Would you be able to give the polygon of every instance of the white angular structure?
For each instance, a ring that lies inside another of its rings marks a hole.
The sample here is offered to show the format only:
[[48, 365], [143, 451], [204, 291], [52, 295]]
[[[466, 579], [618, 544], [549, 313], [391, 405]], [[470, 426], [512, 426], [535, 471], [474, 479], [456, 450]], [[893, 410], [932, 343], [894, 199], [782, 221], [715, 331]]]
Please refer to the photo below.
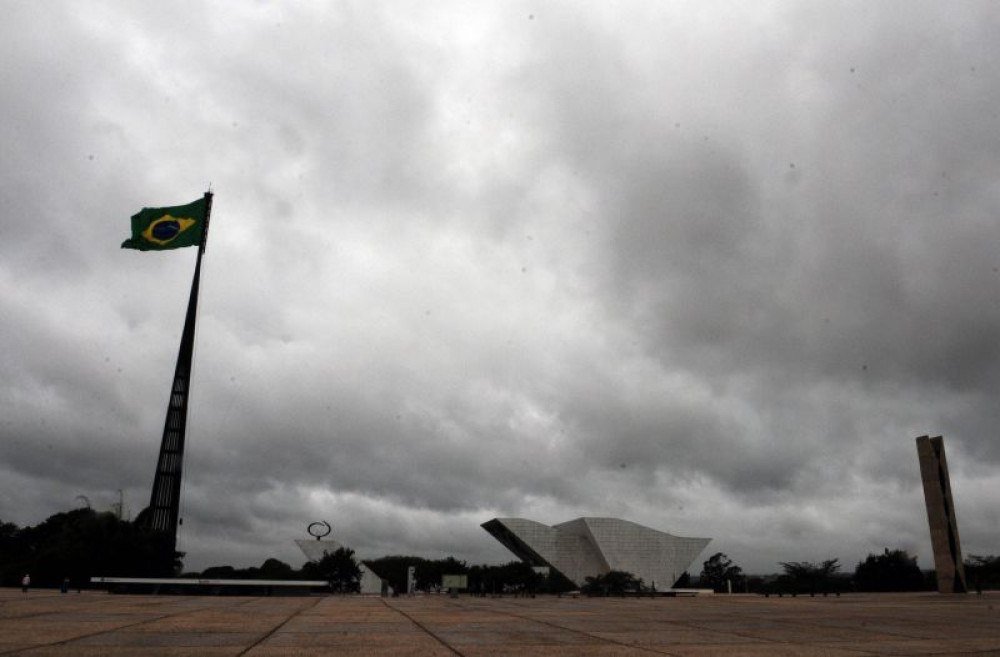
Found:
[[559, 571], [578, 586], [583, 584], [586, 577], [607, 573], [612, 570], [628, 572], [643, 580], [644, 584], [663, 590], [671, 587], [712, 539], [678, 537], [622, 519], [599, 517], [583, 517], [552, 526], [521, 518], [495, 518], [480, 525], [519, 558], [533, 566], [547, 566]]

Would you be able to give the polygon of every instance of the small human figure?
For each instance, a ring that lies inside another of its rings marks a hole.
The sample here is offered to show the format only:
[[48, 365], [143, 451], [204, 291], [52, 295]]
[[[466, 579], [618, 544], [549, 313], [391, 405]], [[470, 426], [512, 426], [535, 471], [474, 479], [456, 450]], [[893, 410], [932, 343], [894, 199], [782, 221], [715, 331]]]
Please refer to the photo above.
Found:
[[31, 581], [30, 574], [26, 573], [22, 578], [21, 583], [23, 592], [27, 594]]
[[70, 582], [69, 578], [64, 578], [60, 590], [62, 594], [64, 594], [68, 593]]

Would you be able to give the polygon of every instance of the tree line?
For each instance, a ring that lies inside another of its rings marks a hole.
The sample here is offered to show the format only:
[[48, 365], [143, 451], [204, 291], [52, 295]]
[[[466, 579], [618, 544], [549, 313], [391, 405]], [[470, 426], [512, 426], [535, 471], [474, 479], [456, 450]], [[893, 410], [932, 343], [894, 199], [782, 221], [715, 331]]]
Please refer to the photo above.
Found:
[[68, 579], [73, 587], [85, 587], [90, 576], [145, 577], [170, 577], [180, 569], [182, 553], [171, 551], [168, 537], [148, 530], [136, 523], [125, 520], [110, 512], [95, 512], [88, 507], [55, 514], [36, 526], [20, 527], [13, 523], [0, 521], [0, 584], [7, 586], [17, 585], [25, 574], [30, 574], [34, 585], [58, 586]]
[[[60, 586], [67, 578], [73, 588], [87, 587], [91, 576], [122, 577], [184, 577], [204, 579], [321, 580], [329, 582], [333, 590], [347, 592], [359, 590], [361, 576], [360, 565], [352, 549], [342, 548], [315, 562], [306, 562], [300, 570], [276, 558], [268, 558], [257, 567], [239, 568], [228, 565], [213, 566], [200, 571], [182, 571], [183, 553], [170, 551], [168, 537], [146, 529], [139, 523], [123, 519], [113, 513], [82, 508], [55, 514], [36, 526], [20, 527], [13, 523], [0, 521], [0, 586], [17, 586], [24, 574], [30, 574], [33, 586], [50, 587]], [[406, 593], [408, 567], [415, 567], [415, 589], [425, 591], [439, 588], [444, 574], [465, 574], [469, 591], [482, 594], [516, 593], [529, 595], [537, 593], [566, 591], [576, 587], [557, 572], [542, 574], [518, 560], [500, 565], [470, 565], [453, 557], [430, 559], [413, 556], [388, 556], [364, 562], [372, 571], [385, 579], [396, 592]]]
[[[703, 563], [703, 569], [696, 585], [723, 593], [731, 587], [734, 592], [806, 594], [838, 593], [848, 591], [871, 592], [895, 592], [937, 590], [935, 571], [922, 571], [917, 564], [917, 558], [900, 549], [886, 549], [881, 553], [871, 553], [855, 567], [853, 574], [841, 572], [839, 559], [830, 559], [817, 563], [804, 561], [780, 562], [783, 573], [768, 578], [748, 576], [722, 552], [716, 553]], [[964, 560], [966, 578], [971, 589], [1000, 589], [1000, 557], [971, 555]]]
[[[181, 572], [183, 553], [170, 551], [166, 537], [111, 513], [84, 508], [54, 514], [36, 526], [21, 527], [0, 520], [0, 585], [15, 586], [27, 572], [36, 586], [58, 586], [69, 578], [71, 587], [84, 587], [91, 576], [128, 577], [170, 577], [178, 574], [208, 579], [293, 579], [329, 581], [334, 590], [357, 591], [360, 584], [360, 566], [352, 550], [344, 548], [298, 570], [276, 558], [267, 558], [259, 567], [237, 568], [226, 565], [214, 566], [199, 572]], [[672, 586], [710, 588], [719, 591], [802, 594], [833, 593], [849, 591], [906, 591], [935, 590], [936, 582], [933, 571], [921, 571], [915, 558], [902, 550], [884, 550], [881, 554], [870, 554], [855, 567], [853, 574], [841, 572], [840, 560], [780, 562], [782, 573], [769, 577], [749, 576], [723, 552], [714, 553], [705, 563], [698, 578], [685, 574]], [[466, 575], [470, 593], [482, 595], [560, 593], [576, 589], [575, 585], [554, 569], [545, 574], [518, 560], [499, 565], [472, 565], [452, 557], [437, 559], [396, 555], [369, 560], [364, 563], [398, 593], [406, 593], [408, 568], [414, 568], [415, 589], [425, 591], [440, 588], [443, 574]], [[588, 578], [581, 588], [586, 594], [601, 595], [649, 592], [653, 586], [629, 573], [615, 571]], [[1000, 589], [1000, 557], [972, 555], [965, 560], [966, 577], [971, 589]]]
[[534, 595], [540, 593], [560, 593], [575, 589], [575, 585], [557, 571], [551, 569], [548, 573], [538, 572], [527, 563], [514, 561], [499, 565], [470, 565], [466, 562], [450, 557], [436, 560], [413, 556], [386, 556], [381, 558], [365, 561], [366, 565], [390, 584], [396, 592], [407, 592], [407, 572], [410, 567], [414, 567], [414, 582], [416, 590], [428, 591], [440, 588], [443, 575], [466, 575], [469, 593], [481, 595], [494, 595], [505, 594]]

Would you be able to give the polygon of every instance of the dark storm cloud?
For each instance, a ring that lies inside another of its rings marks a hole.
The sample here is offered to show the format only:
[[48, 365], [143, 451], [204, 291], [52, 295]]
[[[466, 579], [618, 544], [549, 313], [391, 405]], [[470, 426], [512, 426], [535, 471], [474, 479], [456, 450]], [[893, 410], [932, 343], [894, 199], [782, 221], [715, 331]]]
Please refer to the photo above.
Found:
[[622, 10], [554, 3], [471, 9], [338, 4], [316, 9], [271, 4], [129, 8], [96, 4], [88, 12], [16, 3], [3, 27], [0, 310], [5, 319], [0, 408], [5, 489], [0, 492], [0, 518], [33, 523], [86, 495], [105, 509], [123, 488], [133, 514], [145, 504], [194, 254], [119, 252], [129, 215], [141, 207], [186, 202], [215, 184], [215, 215], [205, 264], [186, 470], [182, 543], [193, 569], [213, 563], [258, 563], [270, 554], [301, 561], [290, 541], [314, 518], [330, 518], [340, 536], [366, 553], [408, 552], [494, 559], [507, 557], [477, 526], [492, 515], [521, 515], [552, 523], [578, 515], [619, 515], [682, 534], [716, 536], [716, 546], [756, 570], [790, 559], [854, 558], [896, 543], [927, 556], [912, 437], [927, 432], [946, 433], [964, 538], [972, 551], [990, 552], [996, 521], [988, 491], [996, 479], [997, 270], [997, 24], [988, 4], [859, 4], [824, 7], [630, 4]]
[[[630, 409], [611, 422], [618, 450], [644, 449], [645, 462], [672, 469], [665, 454], [744, 493], [765, 487], [790, 488], [807, 498], [827, 489], [815, 477], [830, 478], [830, 489], [840, 489], [854, 467], [877, 477], [913, 478], [912, 468], [898, 467], [912, 445], [871, 458], [872, 443], [950, 422], [956, 398], [996, 382], [998, 328], [993, 292], [996, 200], [990, 175], [996, 150], [995, 112], [988, 110], [997, 89], [980, 78], [985, 53], [949, 35], [950, 30], [983, 33], [982, 15], [952, 20], [934, 39], [928, 39], [925, 14], [883, 39], [892, 10], [876, 17], [877, 28], [845, 50], [835, 42], [851, 30], [846, 14], [837, 14], [828, 32], [803, 30], [777, 46], [810, 54], [785, 63], [764, 50], [753, 64], [771, 72], [729, 82], [718, 94], [736, 99], [762, 98], [779, 105], [766, 114], [736, 114], [678, 88], [677, 105], [695, 106], [697, 132], [685, 110], [659, 103], [639, 104], [629, 90], [649, 81], [608, 74], [592, 85], [591, 73], [611, 67], [625, 48], [603, 36], [599, 25], [583, 25], [597, 35], [587, 43], [610, 43], [612, 52], [578, 50], [554, 40], [538, 62], [576, 62], [554, 86], [546, 117], [570, 168], [586, 178], [606, 219], [607, 254], [615, 265], [605, 280], [609, 309], [630, 314], [647, 350], [669, 371], [686, 370], [708, 388], [724, 394], [699, 409], [708, 422], [674, 431], [664, 417], [632, 435], [628, 428], [644, 415]], [[737, 387], [740, 400], [753, 405], [759, 426], [725, 425], [725, 391]], [[781, 87], [792, 77], [809, 77], [824, 105], [809, 108], [809, 99], [783, 96]], [[985, 423], [978, 431], [952, 434], [982, 455], [993, 443]], [[768, 139], [787, 147], [769, 170], [759, 168], [760, 149]], [[803, 109], [816, 109], [809, 134], [785, 143]], [[939, 201], [952, 170], [962, 186]], [[660, 406], [673, 422], [684, 416], [665, 403]], [[670, 70], [665, 66], [659, 80], [670, 88]], [[736, 54], [747, 43], [740, 37], [730, 46]], [[773, 124], [774, 115], [789, 117], [788, 125]]]
[[[564, 128], [565, 149], [603, 197], [606, 216], [618, 212], [609, 226], [609, 252], [618, 262], [608, 293], [628, 298], [638, 319], [652, 323], [651, 346], [658, 351], [678, 345], [671, 360], [695, 358], [702, 369], [724, 354], [726, 372], [778, 367], [793, 375], [855, 377], [868, 364], [874, 377], [955, 386], [988, 382], [995, 369], [996, 307], [989, 300], [995, 280], [990, 234], [995, 226], [991, 176], [954, 171], [966, 189], [947, 208], [928, 204], [949, 175], [934, 151], [963, 152], [961, 168], [991, 159], [980, 151], [995, 152], [995, 113], [982, 111], [997, 91], [992, 85], [970, 83], [982, 53], [970, 56], [964, 44], [944, 38], [929, 41], [921, 21], [891, 39], [863, 39], [838, 59], [869, 62], [864, 87], [850, 68], [831, 70], [832, 41], [847, 31], [845, 17], [837, 13], [833, 30], [799, 35], [824, 62], [796, 61], [793, 67], [823, 67], [825, 104], [809, 141], [796, 143], [781, 166], [799, 170], [790, 189], [774, 190], [773, 172], [748, 169], [754, 155], [745, 143], [786, 138], [763, 117], [734, 115], [727, 125], [710, 114], [701, 121], [717, 126], [702, 137], [672, 138], [658, 119], [664, 108], [611, 103], [636, 81], [628, 78], [558, 98], [565, 102], [549, 112]], [[795, 114], [795, 99], [775, 96], [789, 70], [777, 69], [778, 83], [761, 76], [720, 91], [725, 96], [760, 94], [787, 103], [780, 113]], [[601, 143], [601, 159], [580, 152], [580, 137]], [[918, 67], [903, 55], [921, 51]], [[584, 80], [593, 68], [583, 65], [575, 73]], [[897, 116], [886, 117], [886, 105], [893, 102]], [[927, 89], [928, 76], [945, 87]], [[588, 108], [608, 108], [595, 117]], [[601, 60], [616, 59], [601, 51]]]

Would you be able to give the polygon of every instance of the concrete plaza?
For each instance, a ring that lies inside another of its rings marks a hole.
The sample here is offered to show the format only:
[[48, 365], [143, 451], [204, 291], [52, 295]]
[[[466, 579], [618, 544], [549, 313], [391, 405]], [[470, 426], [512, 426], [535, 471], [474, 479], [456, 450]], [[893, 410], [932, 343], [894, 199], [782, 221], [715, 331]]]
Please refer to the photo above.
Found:
[[723, 655], [1000, 655], [1000, 593], [958, 596], [931, 594], [854, 594], [838, 598], [727, 596], [649, 599], [540, 597], [532, 599], [429, 596], [383, 599], [375, 597], [245, 597], [129, 596], [92, 592], [62, 594], [45, 590], [0, 589], [0, 655], [117, 656], [203, 655], [267, 657], [290, 656], [467, 656], [505, 655], [530, 656]]

